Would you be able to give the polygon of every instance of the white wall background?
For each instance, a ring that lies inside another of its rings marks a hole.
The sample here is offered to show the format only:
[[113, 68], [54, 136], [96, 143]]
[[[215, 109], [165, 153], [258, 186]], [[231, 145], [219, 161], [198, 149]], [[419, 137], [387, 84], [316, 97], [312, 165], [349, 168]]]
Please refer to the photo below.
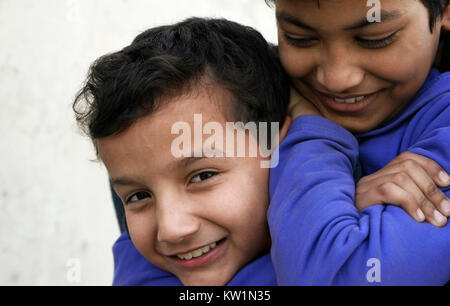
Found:
[[[261, 0], [0, 0], [0, 252], [0, 285], [111, 285], [113, 271], [113, 261], [111, 248], [119, 233], [107, 182], [107, 175], [103, 165], [92, 162], [94, 152], [89, 141], [78, 132], [70, 104], [85, 77], [90, 63], [102, 54], [121, 49], [143, 30], [158, 25], [176, 22], [191, 16], [224, 17], [255, 27], [271, 42], [276, 42], [274, 11]], [[78, 265], [80, 274], [71, 274]]]

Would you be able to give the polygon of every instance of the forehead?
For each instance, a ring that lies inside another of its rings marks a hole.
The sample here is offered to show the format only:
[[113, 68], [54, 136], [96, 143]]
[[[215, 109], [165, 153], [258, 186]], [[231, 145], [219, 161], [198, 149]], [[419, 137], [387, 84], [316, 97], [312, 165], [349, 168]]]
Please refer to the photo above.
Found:
[[172, 142], [180, 135], [172, 132], [172, 127], [177, 123], [183, 122], [190, 126], [193, 133], [195, 115], [201, 114], [203, 122], [217, 122], [225, 126], [229, 106], [232, 102], [232, 97], [230, 93], [221, 87], [216, 85], [206, 85], [196, 88], [189, 92], [176, 96], [164, 97], [160, 107], [157, 111], [137, 120], [126, 130], [120, 134], [106, 137], [98, 140], [97, 144], [100, 157], [110, 172], [128, 172], [125, 168], [131, 168], [135, 165], [139, 165], [148, 164], [149, 160], [157, 160], [161, 162], [167, 163], [172, 159], [171, 148]]
[[296, 16], [302, 16], [302, 19], [312, 20], [317, 24], [326, 25], [329, 27], [334, 25], [337, 21], [341, 23], [349, 21], [348, 27], [357, 19], [367, 19], [368, 14], [373, 13], [375, 9], [379, 10], [382, 16], [381, 21], [388, 20], [418, 9], [427, 10], [420, 1], [404, 0], [384, 0], [376, 1], [354, 0], [276, 0], [277, 17], [280, 21], [280, 15], [285, 14]]

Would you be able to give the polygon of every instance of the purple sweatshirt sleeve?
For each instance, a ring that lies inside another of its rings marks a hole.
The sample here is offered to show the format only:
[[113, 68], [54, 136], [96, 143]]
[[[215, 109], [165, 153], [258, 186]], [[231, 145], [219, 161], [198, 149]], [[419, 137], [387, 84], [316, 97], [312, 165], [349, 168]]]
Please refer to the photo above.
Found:
[[280, 164], [272, 170], [270, 183], [271, 199], [268, 216], [272, 239], [272, 260], [279, 285], [415, 285], [443, 285], [450, 279], [450, 227], [440, 228], [418, 223], [397, 207], [380, 205], [370, 207], [359, 214], [354, 205], [354, 188], [353, 171], [358, 155], [358, 143], [352, 134], [334, 123], [318, 116], [302, 116], [294, 121], [286, 138], [280, 146]]

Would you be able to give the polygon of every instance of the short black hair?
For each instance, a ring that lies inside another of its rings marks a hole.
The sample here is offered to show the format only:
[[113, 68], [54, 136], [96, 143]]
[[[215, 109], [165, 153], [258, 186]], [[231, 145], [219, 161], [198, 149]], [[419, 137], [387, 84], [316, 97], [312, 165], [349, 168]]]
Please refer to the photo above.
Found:
[[281, 65], [276, 51], [268, 43], [258, 31], [228, 20], [219, 19], [191, 18], [178, 23], [149, 29], [136, 37], [131, 44], [120, 51], [102, 56], [91, 65], [85, 84], [77, 94], [73, 106], [77, 121], [84, 132], [94, 141], [101, 138], [117, 134], [127, 129], [132, 123], [156, 110], [158, 98], [171, 93], [179, 93], [206, 76], [215, 83], [229, 91], [234, 99], [228, 107], [234, 120], [245, 122], [279, 122], [281, 126], [285, 119], [289, 97], [289, 79]]
[[[447, 6], [450, 5], [450, 0], [420, 0], [427, 9], [429, 14], [429, 23], [430, 31], [432, 32], [434, 28], [436, 22], [438, 18], [442, 16]], [[442, 72], [450, 71], [450, 33], [446, 31], [441, 34], [440, 40], [439, 57], [437, 64], [436, 62], [436, 67]], [[272, 7], [276, 4], [276, 0], [264, 0], [266, 4]], [[320, 0], [316, 0], [319, 5]]]

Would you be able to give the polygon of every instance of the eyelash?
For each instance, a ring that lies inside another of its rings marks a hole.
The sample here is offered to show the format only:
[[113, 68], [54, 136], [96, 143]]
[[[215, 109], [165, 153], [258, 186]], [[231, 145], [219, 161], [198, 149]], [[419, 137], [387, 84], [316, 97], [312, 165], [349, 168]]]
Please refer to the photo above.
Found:
[[394, 32], [394, 33], [384, 38], [376, 40], [368, 40], [360, 38], [356, 38], [357, 42], [367, 48], [372, 49], [376, 49], [386, 47], [393, 43], [395, 41], [398, 32]]
[[284, 37], [287, 42], [292, 45], [299, 47], [309, 47], [313, 41], [313, 39], [307, 39], [293, 38], [289, 36], [286, 34], [284, 34]]
[[[125, 204], [127, 205], [131, 203], [139, 202], [140, 201], [144, 199], [139, 199], [132, 201], [131, 200], [133, 197], [141, 195], [142, 196], [143, 195], [146, 197], [151, 197], [151, 196], [148, 192], [142, 191], [140, 191], [133, 194], [126, 199]], [[205, 171], [198, 173], [191, 178], [190, 183], [195, 177], [200, 176], [203, 174], [212, 174], [212, 175], [204, 179], [199, 182], [194, 182], [194, 184], [198, 184], [210, 179], [218, 174], [219, 174], [219, 172], [213, 171]]]
[[[354, 39], [361, 45], [366, 48], [371, 49], [376, 49], [386, 47], [393, 43], [395, 40], [397, 36], [398, 32], [394, 32], [394, 33], [384, 38], [375, 40], [370, 40], [359, 38]], [[286, 41], [290, 44], [294, 46], [301, 47], [306, 47], [304, 48], [311, 46], [313, 42], [316, 39], [299, 39], [293, 38], [286, 34], [284, 34], [284, 37]]]
[[205, 171], [198, 173], [191, 178], [190, 183], [191, 183], [194, 178], [203, 174], [212, 174], [212, 175], [205, 179], [199, 182], [195, 182], [194, 184], [202, 183], [203, 181], [208, 180], [217, 175], [219, 173], [215, 171], [211, 171], [211, 170], [209, 171]]
[[148, 192], [140, 191], [138, 192], [137, 192], [133, 194], [129, 197], [126, 199], [125, 204], [127, 205], [131, 203], [137, 202], [142, 200], [143, 199], [139, 199], [135, 201], [131, 201], [132, 198], [138, 195], [142, 195], [144, 194], [149, 197], [151, 197], [151, 196]]

